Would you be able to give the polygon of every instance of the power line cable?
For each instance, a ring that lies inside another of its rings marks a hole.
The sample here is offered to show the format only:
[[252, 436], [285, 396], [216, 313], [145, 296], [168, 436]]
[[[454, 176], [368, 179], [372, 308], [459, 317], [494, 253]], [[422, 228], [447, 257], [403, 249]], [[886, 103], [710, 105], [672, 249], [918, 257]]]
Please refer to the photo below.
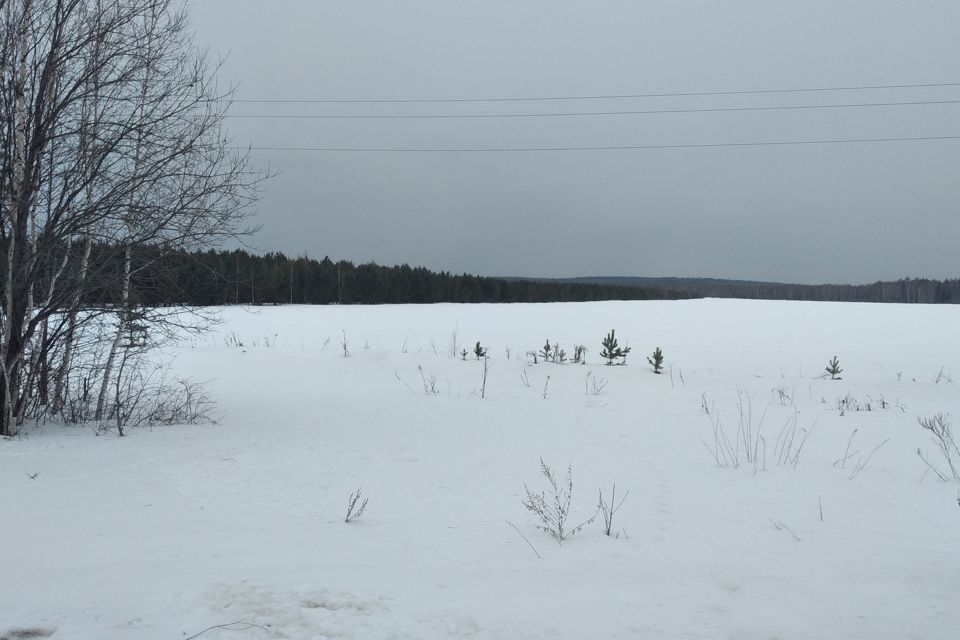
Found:
[[475, 98], [380, 99], [234, 99], [233, 103], [260, 104], [389, 104], [418, 103], [479, 103], [502, 102], [564, 101], [581, 100], [620, 99], [714, 96], [752, 95], [873, 90], [960, 87], [960, 82], [949, 82], [945, 83], [927, 83], [841, 86], [777, 89], [705, 91], [695, 92], [675, 92], [653, 93], [550, 96]]
[[577, 117], [701, 113], [831, 109], [892, 107], [908, 106], [960, 104], [960, 99], [955, 100], [917, 101], [804, 105], [758, 106], [736, 107], [638, 110], [608, 111], [515, 113], [497, 114], [392, 114], [378, 115], [356, 114], [230, 114], [224, 117], [238, 119], [419, 119], [475, 119], [520, 118]]
[[601, 151], [638, 150], [693, 149], [735, 147], [763, 147], [809, 145], [910, 142], [960, 140], [960, 134], [948, 136], [931, 136], [809, 140], [769, 141], [719, 143], [696, 143], [674, 144], [550, 147], [445, 148], [370, 148], [348, 147], [296, 147], [272, 146], [230, 147], [235, 150], [297, 152], [338, 152], [361, 153], [488, 153]]

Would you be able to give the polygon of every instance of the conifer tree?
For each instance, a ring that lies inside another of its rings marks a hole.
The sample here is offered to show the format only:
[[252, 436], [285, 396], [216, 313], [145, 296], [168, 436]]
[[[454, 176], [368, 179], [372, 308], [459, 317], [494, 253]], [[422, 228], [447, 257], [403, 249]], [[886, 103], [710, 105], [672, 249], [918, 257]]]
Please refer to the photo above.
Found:
[[482, 347], [479, 341], [477, 341], [473, 352], [476, 357], [478, 361], [482, 358], [486, 356], [486, 349]]
[[647, 358], [648, 362], [654, 367], [654, 374], [660, 374], [662, 369], [664, 358], [660, 347], [658, 346], [655, 350], [652, 355]]
[[838, 376], [844, 370], [839, 367], [839, 362], [837, 356], [833, 356], [832, 360], [829, 361], [828, 365], [825, 370], [831, 375], [831, 380], [837, 380], [842, 379]]
[[543, 362], [549, 362], [552, 358], [552, 347], [548, 339], [547, 339], [544, 346], [539, 353], [540, 357], [545, 361]]
[[621, 359], [621, 364], [625, 364], [625, 359], [631, 349], [630, 347], [620, 348], [615, 337], [615, 330], [612, 329], [602, 342], [603, 349], [600, 355], [607, 360], [607, 365], [612, 365], [615, 359]]

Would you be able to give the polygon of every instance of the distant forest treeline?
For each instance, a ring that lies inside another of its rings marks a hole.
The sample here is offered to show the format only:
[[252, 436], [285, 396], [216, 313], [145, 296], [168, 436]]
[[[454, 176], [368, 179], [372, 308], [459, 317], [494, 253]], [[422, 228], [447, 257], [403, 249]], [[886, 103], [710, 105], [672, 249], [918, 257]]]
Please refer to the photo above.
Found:
[[[196, 305], [265, 304], [365, 304], [515, 302], [559, 302], [698, 298], [702, 297], [896, 303], [960, 303], [960, 280], [906, 279], [862, 285], [811, 285], [691, 278], [591, 277], [563, 279], [499, 278], [441, 272], [405, 265], [389, 266], [287, 256], [278, 252], [256, 255], [244, 250], [191, 252], [141, 248], [135, 253], [131, 296], [135, 304], [151, 306], [174, 303]], [[90, 272], [99, 274], [105, 286], [91, 289], [87, 302], [113, 303], [118, 299], [119, 274], [109, 273], [117, 262], [110, 257], [120, 249], [103, 245], [95, 248], [90, 262], [104, 265], [100, 271], [94, 265]]]
[[[515, 280], [431, 271], [423, 267], [381, 266], [373, 263], [357, 264], [347, 261], [318, 260], [305, 257], [292, 258], [280, 253], [257, 255], [244, 251], [166, 252], [147, 250], [135, 256], [131, 295], [138, 304], [150, 306], [174, 303], [194, 305], [263, 304], [340, 304], [526, 302], [561, 302], [610, 300], [678, 299], [692, 296], [668, 288], [631, 285]], [[100, 247], [95, 253], [104, 256], [114, 249]], [[110, 302], [113, 295], [106, 290], [102, 302]]]
[[625, 286], [631, 285], [652, 288], [663, 288], [685, 293], [691, 297], [708, 297], [781, 300], [939, 304], [951, 303], [960, 303], [960, 279], [935, 280], [906, 278], [901, 280], [859, 285], [831, 284], [810, 285], [698, 278], [647, 278], [626, 277], [566, 278], [559, 282], [590, 283]]

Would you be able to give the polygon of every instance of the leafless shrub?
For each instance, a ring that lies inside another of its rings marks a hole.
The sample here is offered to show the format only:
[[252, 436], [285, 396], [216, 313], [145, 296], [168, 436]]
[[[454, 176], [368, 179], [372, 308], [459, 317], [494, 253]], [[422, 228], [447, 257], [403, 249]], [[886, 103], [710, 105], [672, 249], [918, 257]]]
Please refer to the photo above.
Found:
[[861, 411], [860, 406], [855, 397], [854, 397], [848, 392], [845, 396], [837, 398], [836, 407], [840, 412], [841, 417], [850, 411]]
[[[678, 376], [681, 382], [683, 388], [685, 388], [685, 380], [682, 373], [682, 369], [678, 368], [677, 370], [678, 372]], [[671, 376], [672, 374], [672, 365], [671, 367]]]
[[854, 429], [849, 438], [843, 457], [842, 457], [834, 462], [833, 465], [835, 467], [839, 466], [839, 467], [844, 470], [847, 460], [859, 453], [859, 450], [858, 450], [851, 454], [850, 449], [852, 442], [858, 430], [859, 429]]
[[774, 447], [774, 455], [777, 460], [777, 466], [789, 465], [796, 470], [799, 461], [800, 455], [807, 440], [814, 430], [815, 424], [809, 431], [798, 427], [799, 413], [795, 408], [793, 415], [789, 418], [780, 432]]
[[395, 378], [399, 381], [406, 386], [406, 387], [412, 394], [416, 395], [415, 391], [406, 381], [402, 379], [397, 371], [395, 371]]
[[424, 390], [427, 395], [439, 395], [438, 378], [436, 374], [431, 374], [427, 376], [421, 366], [418, 365], [418, 369], [420, 373]]
[[160, 349], [146, 346], [128, 347], [120, 349], [115, 363], [111, 391], [98, 416], [97, 388], [102, 386], [108, 342], [98, 348], [86, 347], [81, 358], [75, 359], [71, 370], [65, 378], [63, 389], [64, 403], [59, 414], [65, 422], [82, 425], [95, 424], [94, 430], [100, 434], [110, 432], [123, 436], [128, 427], [182, 424], [194, 425], [215, 422], [215, 403], [205, 391], [203, 384], [188, 379], [171, 377], [171, 361], [159, 360]]
[[929, 418], [918, 418], [919, 425], [930, 433], [931, 438], [937, 447], [946, 466], [945, 471], [938, 468], [918, 447], [917, 454], [923, 462], [943, 480], [952, 479], [960, 482], [960, 471], [957, 466], [960, 462], [960, 449], [952, 434], [950, 421], [948, 417], [939, 413]]
[[520, 376], [522, 382], [525, 387], [529, 388], [531, 385], [527, 374], [526, 371], [522, 371]]
[[[361, 498], [361, 490], [359, 487], [355, 493], [351, 493], [348, 499], [348, 506], [344, 522], [349, 523], [360, 519], [364, 513], [368, 503], [368, 498]], [[359, 502], [359, 507], [357, 506]]]
[[587, 351], [586, 347], [583, 345], [574, 345], [574, 355], [573, 362], [577, 364], [585, 364], [586, 362], [585, 355]]
[[252, 347], [258, 347], [262, 346], [265, 348], [271, 348], [276, 346], [276, 342], [278, 337], [278, 333], [275, 333], [272, 339], [267, 335], [263, 336], [262, 341], [260, 340], [254, 339], [252, 343]]
[[795, 387], [789, 390], [784, 382], [773, 389], [773, 390], [776, 395], [776, 398], [781, 406], [790, 406], [794, 405]]
[[450, 358], [456, 358], [459, 351], [458, 332], [458, 323], [456, 323], [451, 333], [448, 343], [448, 347], [447, 351]]
[[864, 459], [859, 459], [854, 468], [848, 477], [849, 481], [855, 479], [865, 468], [870, 460], [877, 451], [889, 441], [889, 438], [883, 441], [873, 449], [869, 455]]
[[481, 389], [481, 399], [485, 399], [485, 391], [489, 369], [490, 370], [489, 357], [485, 355], [483, 357], [482, 386]]
[[705, 393], [702, 397], [702, 408], [710, 421], [713, 433], [713, 445], [712, 449], [701, 437], [701, 441], [714, 458], [718, 467], [738, 469], [742, 463], [752, 464], [754, 473], [765, 467], [766, 453], [765, 439], [762, 434], [762, 427], [769, 404], [755, 425], [753, 418], [752, 401], [747, 392], [739, 391], [737, 405], [739, 416], [737, 432], [733, 440], [729, 438], [722, 423], [719, 413], [708, 406]]
[[585, 392], [590, 395], [598, 396], [602, 394], [608, 382], [605, 378], [596, 376], [592, 372], [588, 372], [585, 379]]
[[215, 422], [214, 413], [215, 403], [205, 391], [202, 384], [186, 379], [168, 380], [169, 366], [162, 364], [150, 369], [138, 365], [126, 370], [122, 363], [117, 379], [115, 402], [111, 412], [118, 434], [123, 436], [126, 426], [138, 426], [202, 424]]
[[945, 372], [944, 368], [942, 365], [939, 370], [934, 379], [934, 383], [938, 384], [943, 382], [948, 384], [953, 383], [952, 377], [949, 372]]
[[525, 483], [524, 487], [526, 496], [522, 503], [525, 508], [535, 516], [538, 522], [537, 528], [547, 533], [561, 544], [568, 538], [581, 532], [585, 526], [593, 522], [596, 517], [597, 513], [572, 528], [568, 527], [572, 497], [572, 466], [568, 466], [566, 477], [562, 485], [558, 481], [555, 472], [540, 458], [540, 471], [549, 484], [549, 498], [546, 492], [536, 493], [530, 490]]
[[[623, 503], [629, 495], [629, 489], [623, 496], [618, 503], [616, 499], [616, 485], [614, 484], [612, 489], [610, 503], [605, 502], [601, 489], [599, 492], [599, 497], [598, 510], [602, 516], [604, 521], [604, 531], [606, 536], [612, 536], [613, 522], [614, 515], [619, 511]], [[616, 536], [619, 537], [619, 532]]]
[[842, 416], [849, 412], [871, 412], [875, 410], [885, 410], [890, 408], [891, 404], [881, 395], [877, 398], [867, 395], [864, 401], [859, 400], [848, 392], [843, 396], [837, 398], [835, 406]]

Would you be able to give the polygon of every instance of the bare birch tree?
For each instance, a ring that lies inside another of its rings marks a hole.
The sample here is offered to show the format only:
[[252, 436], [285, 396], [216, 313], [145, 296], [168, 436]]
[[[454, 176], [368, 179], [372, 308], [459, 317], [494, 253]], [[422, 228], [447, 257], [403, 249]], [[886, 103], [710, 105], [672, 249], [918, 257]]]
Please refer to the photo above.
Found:
[[[263, 176], [250, 168], [247, 154], [233, 150], [222, 126], [230, 94], [217, 90], [215, 72], [190, 41], [186, 9], [176, 0], [0, 0], [0, 223], [4, 295], [0, 320], [0, 435], [12, 435], [30, 417], [45, 409], [61, 415], [70, 398], [70, 375], [79, 362], [90, 359], [91, 341], [81, 338], [84, 324], [113, 317], [106, 362], [95, 370], [98, 386], [96, 419], [102, 419], [120, 399], [113, 368], [125, 338], [135, 328], [161, 328], [174, 317], [164, 310], [138, 308], [130, 278], [146, 265], [137, 262], [138, 249], [149, 247], [162, 251], [203, 248], [239, 232]], [[47, 388], [52, 374], [52, 399]]]

